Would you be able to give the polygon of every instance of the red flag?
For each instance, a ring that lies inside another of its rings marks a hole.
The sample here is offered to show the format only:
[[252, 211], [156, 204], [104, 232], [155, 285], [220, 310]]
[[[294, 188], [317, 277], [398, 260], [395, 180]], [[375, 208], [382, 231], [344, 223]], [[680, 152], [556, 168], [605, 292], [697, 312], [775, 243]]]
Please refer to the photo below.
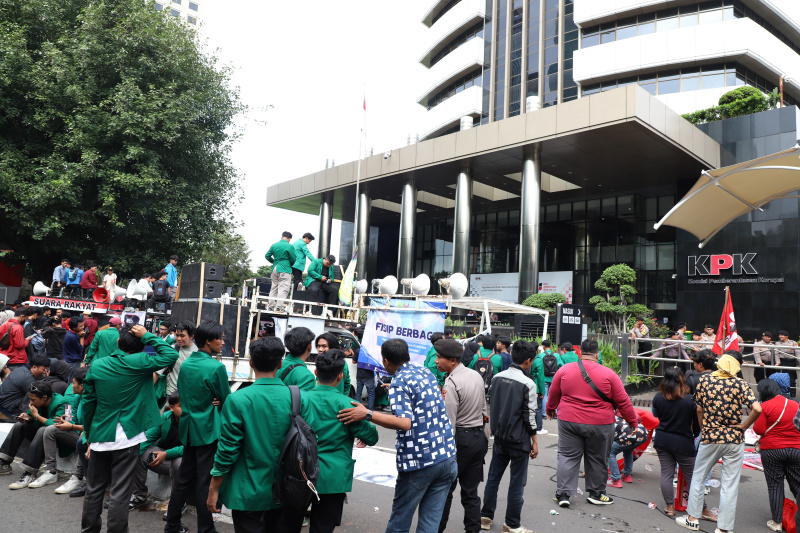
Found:
[[363, 110], [366, 111], [366, 99], [364, 95], [363, 104]]
[[737, 330], [730, 292], [727, 288], [726, 291], [726, 300], [718, 329], [717, 330], [714, 345], [712, 349], [714, 354], [721, 355], [728, 350], [739, 350]]

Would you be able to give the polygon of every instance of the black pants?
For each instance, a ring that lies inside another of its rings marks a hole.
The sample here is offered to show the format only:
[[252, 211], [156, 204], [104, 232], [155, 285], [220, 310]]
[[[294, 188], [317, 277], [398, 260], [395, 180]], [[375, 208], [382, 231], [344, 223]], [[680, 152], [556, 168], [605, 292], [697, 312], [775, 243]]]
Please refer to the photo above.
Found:
[[439, 527], [439, 533], [443, 533], [446, 529], [454, 493], [457, 484], [461, 484], [461, 501], [464, 508], [464, 529], [468, 532], [478, 532], [481, 528], [481, 501], [478, 495], [478, 486], [483, 480], [484, 462], [488, 447], [488, 441], [482, 428], [477, 427], [473, 428], [456, 428], [455, 437], [457, 452], [458, 477], [453, 482], [447, 497]]
[[42, 464], [45, 456], [43, 436], [45, 427], [37, 429], [34, 423], [21, 423], [17, 422], [12, 427], [6, 438], [0, 448], [0, 460], [10, 463], [13, 461], [21, 445], [25, 441], [29, 441], [30, 443], [25, 453], [22, 464], [23, 469], [30, 473], [36, 473]]
[[[784, 372], [788, 373], [790, 381], [790, 394], [793, 398], [797, 396], [797, 389], [796, 387], [797, 375], [796, 371], [790, 370], [777, 370], [780, 372]], [[781, 366], [793, 367], [797, 367], [797, 360], [792, 358], [781, 358]]]
[[[782, 523], [784, 499], [784, 480], [788, 482], [790, 489], [797, 500], [800, 496], [800, 450], [795, 448], [786, 448], [782, 449], [762, 449], [761, 454], [768, 491], [769, 501], [773, 520], [778, 523]], [[800, 521], [800, 510], [795, 514], [795, 522]]]
[[235, 533], [283, 533], [283, 521], [284, 509], [275, 509], [267, 511], [248, 511], [232, 510], [232, 516]]
[[[336, 526], [340, 526], [346, 493], [337, 493], [335, 494], [319, 494], [319, 501], [312, 497], [312, 507], [310, 516], [309, 533], [332, 533]], [[307, 509], [302, 509], [288, 507], [284, 509], [285, 533], [298, 533], [301, 531], [303, 519]]]
[[99, 533], [102, 527], [103, 500], [106, 488], [110, 482], [109, 505], [107, 516], [107, 533], [128, 533], [128, 518], [133, 476], [139, 459], [139, 444], [120, 450], [99, 452], [93, 450], [90, 455], [87, 476], [86, 492], [84, 500], [81, 524], [81, 533]]
[[338, 291], [334, 283], [325, 283], [321, 281], [313, 281], [308, 288], [309, 294], [311, 301], [315, 301], [323, 304], [336, 305], [338, 302]]
[[303, 271], [299, 269], [292, 268], [292, 290], [297, 293], [299, 284], [301, 284], [303, 280]]
[[180, 529], [182, 509], [187, 500], [187, 495], [190, 490], [195, 490], [197, 518], [197, 533], [212, 533], [216, 531], [211, 513], [205, 504], [207, 500], [211, 477], [210, 473], [212, 468], [217, 447], [217, 442], [208, 445], [200, 446], [185, 446], [182, 457], [182, 461], [178, 472], [177, 481], [173, 486], [167, 513], [167, 522], [164, 529], [165, 533], [175, 533]]

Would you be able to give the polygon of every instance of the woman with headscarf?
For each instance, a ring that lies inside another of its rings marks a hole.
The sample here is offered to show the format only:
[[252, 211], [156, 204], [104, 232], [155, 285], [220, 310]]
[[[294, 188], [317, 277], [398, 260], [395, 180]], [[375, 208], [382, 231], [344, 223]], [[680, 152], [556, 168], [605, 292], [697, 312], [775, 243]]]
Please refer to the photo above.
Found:
[[781, 395], [790, 398], [790, 386], [791, 386], [789, 374], [784, 372], [777, 372], [770, 375], [768, 379], [775, 381], [779, 386]]
[[[780, 386], [773, 379], [764, 379], [757, 386], [763, 414], [756, 420], [753, 429], [760, 436], [759, 443], [767, 486], [772, 519], [767, 522], [768, 528], [773, 531], [782, 531], [782, 523], [784, 500], [784, 479], [788, 482], [790, 489], [797, 500], [800, 495], [800, 435], [793, 422], [798, 414], [798, 403], [782, 395]], [[800, 521], [800, 511], [795, 516], [795, 522]]]

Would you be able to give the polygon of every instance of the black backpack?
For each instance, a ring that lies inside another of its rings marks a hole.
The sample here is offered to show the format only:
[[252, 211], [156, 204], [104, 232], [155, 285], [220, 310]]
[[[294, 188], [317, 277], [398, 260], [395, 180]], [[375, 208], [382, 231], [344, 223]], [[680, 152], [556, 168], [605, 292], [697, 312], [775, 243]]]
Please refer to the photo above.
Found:
[[488, 392], [494, 373], [494, 367], [490, 357], [486, 358], [481, 357], [479, 353], [478, 359], [472, 368], [480, 374], [484, 382], [484, 389]]
[[277, 504], [305, 510], [308, 506], [313, 496], [320, 500], [315, 487], [319, 474], [319, 465], [317, 443], [316, 437], [312, 429], [300, 415], [300, 390], [297, 386], [289, 385], [292, 405], [291, 424], [282, 448], [272, 489], [273, 498]]
[[545, 352], [545, 354], [542, 361], [543, 365], [544, 377], [551, 377], [555, 375], [558, 369], [558, 364], [557, 359], [552, 352]]
[[155, 283], [154, 292], [154, 296], [159, 297], [169, 297], [169, 282], [164, 280], [160, 280]]

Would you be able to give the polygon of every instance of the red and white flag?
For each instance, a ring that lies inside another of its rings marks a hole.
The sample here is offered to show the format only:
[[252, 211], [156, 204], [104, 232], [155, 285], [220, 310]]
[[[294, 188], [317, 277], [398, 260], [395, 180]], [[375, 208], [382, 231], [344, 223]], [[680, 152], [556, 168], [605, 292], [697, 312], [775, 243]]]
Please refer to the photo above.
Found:
[[719, 326], [717, 330], [714, 345], [712, 349], [713, 353], [720, 355], [729, 350], [739, 350], [738, 340], [739, 338], [736, 327], [736, 323], [731, 299], [730, 290], [726, 288], [726, 299]]

